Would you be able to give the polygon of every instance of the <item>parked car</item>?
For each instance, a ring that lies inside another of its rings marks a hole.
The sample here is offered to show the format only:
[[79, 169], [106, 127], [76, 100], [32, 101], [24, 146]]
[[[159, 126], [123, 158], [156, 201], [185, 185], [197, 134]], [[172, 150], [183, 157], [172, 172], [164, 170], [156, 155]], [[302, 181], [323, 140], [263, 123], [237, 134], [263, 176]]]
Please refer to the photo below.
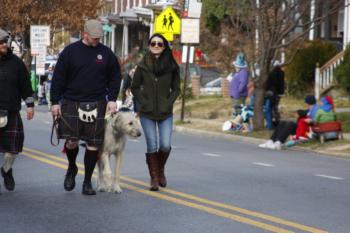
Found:
[[[191, 78], [194, 76], [199, 76], [200, 78], [200, 82], [202, 87], [203, 86], [207, 83], [220, 77], [222, 75], [221, 74], [220, 70], [215, 67], [207, 67], [209, 68], [200, 67], [199, 65], [195, 64], [189, 64], [189, 75], [187, 81], [190, 85], [191, 81]], [[184, 79], [185, 73], [185, 64], [181, 64], [180, 67], [180, 75], [182, 79]]]
[[208, 95], [221, 94], [221, 77], [219, 77], [207, 83], [200, 89], [200, 93], [203, 95]]

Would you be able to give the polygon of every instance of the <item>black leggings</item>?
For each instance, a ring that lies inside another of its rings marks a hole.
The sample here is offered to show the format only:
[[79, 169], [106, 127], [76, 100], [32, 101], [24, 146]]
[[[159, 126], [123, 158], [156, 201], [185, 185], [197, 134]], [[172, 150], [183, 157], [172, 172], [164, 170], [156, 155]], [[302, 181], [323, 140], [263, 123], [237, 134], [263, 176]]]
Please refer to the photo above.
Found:
[[296, 132], [297, 125], [295, 122], [289, 121], [281, 121], [277, 126], [271, 137], [271, 140], [275, 142], [276, 141], [280, 141], [281, 143], [285, 143], [289, 135], [294, 135]]

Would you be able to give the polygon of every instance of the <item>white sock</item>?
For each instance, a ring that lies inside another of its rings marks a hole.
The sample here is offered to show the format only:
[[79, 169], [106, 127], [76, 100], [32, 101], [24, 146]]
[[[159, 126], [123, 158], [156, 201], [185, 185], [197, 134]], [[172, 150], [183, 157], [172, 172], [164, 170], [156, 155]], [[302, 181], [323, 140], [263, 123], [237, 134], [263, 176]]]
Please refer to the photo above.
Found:
[[3, 165], [2, 167], [5, 173], [7, 173], [12, 167], [14, 163], [16, 156], [16, 154], [8, 153], [6, 152], [4, 155], [4, 160], [5, 160]]

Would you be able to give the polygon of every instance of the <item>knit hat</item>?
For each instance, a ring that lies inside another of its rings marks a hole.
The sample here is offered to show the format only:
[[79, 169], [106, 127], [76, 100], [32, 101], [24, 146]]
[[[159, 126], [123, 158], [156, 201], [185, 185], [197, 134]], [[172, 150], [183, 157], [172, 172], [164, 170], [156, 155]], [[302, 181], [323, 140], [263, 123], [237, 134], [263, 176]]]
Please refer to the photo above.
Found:
[[0, 40], [4, 40], [9, 38], [9, 34], [7, 32], [0, 28]]
[[306, 95], [305, 102], [305, 103], [309, 105], [313, 105], [316, 104], [316, 100], [314, 95], [308, 95], [307, 97]]
[[236, 59], [233, 63], [234, 66], [238, 68], [245, 68], [247, 67], [247, 63], [245, 59], [245, 57], [243, 53], [239, 53], [236, 58]]
[[92, 38], [101, 38], [103, 35], [103, 28], [101, 22], [97, 20], [93, 19], [86, 21], [86, 22], [84, 26], [84, 31], [89, 34]]
[[332, 109], [334, 109], [334, 105], [333, 100], [330, 96], [326, 95], [328, 96], [325, 96], [325, 98], [330, 105], [331, 105]]

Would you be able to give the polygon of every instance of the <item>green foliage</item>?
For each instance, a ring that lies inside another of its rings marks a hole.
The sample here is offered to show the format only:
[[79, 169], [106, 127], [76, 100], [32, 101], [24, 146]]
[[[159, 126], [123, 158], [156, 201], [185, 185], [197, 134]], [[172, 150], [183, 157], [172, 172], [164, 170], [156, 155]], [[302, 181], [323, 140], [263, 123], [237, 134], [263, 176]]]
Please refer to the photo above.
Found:
[[335, 69], [334, 74], [335, 77], [340, 87], [345, 90], [349, 95], [350, 93], [350, 45], [348, 45], [345, 52], [344, 57], [344, 59], [340, 65]]
[[239, 16], [245, 15], [251, 12], [251, 6], [249, 0], [219, 0], [221, 1], [215, 0], [202, 0], [203, 4], [203, 15], [205, 19], [205, 23], [210, 32], [217, 35], [220, 31], [220, 26], [223, 21], [229, 17], [237, 18], [241, 18]]
[[[334, 56], [337, 53], [335, 48], [333, 45], [323, 41], [318, 40], [305, 43], [304, 48], [298, 51], [293, 60], [291, 64], [286, 67], [287, 92], [293, 96], [302, 97], [309, 91], [313, 88], [315, 77], [315, 68], [317, 62], [321, 66]], [[287, 59], [294, 55], [294, 51], [298, 48], [291, 48], [287, 54]]]
[[[186, 85], [185, 94], [185, 100], [188, 100], [193, 98], [192, 91], [192, 89], [190, 85]], [[181, 99], [183, 98], [184, 86], [184, 79], [181, 79], [180, 87], [181, 89], [181, 93], [178, 98]]]

